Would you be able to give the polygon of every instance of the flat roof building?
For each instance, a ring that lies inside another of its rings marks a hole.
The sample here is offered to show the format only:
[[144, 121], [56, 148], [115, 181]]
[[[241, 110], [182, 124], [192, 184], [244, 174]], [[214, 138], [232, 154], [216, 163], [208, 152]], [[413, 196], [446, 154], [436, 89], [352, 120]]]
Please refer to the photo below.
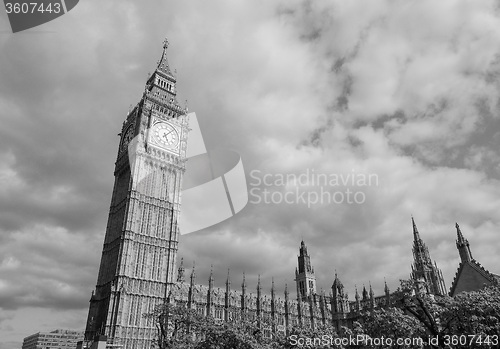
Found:
[[83, 340], [84, 335], [84, 331], [76, 331], [68, 330], [59, 329], [49, 332], [40, 332], [36, 333], [24, 338], [22, 349], [75, 349], [78, 341]]

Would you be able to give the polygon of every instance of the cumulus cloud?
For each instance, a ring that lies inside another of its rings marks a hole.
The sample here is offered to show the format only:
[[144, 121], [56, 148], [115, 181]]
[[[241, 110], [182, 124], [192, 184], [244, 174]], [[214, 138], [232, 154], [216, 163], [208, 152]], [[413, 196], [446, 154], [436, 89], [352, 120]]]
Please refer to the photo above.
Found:
[[[188, 270], [195, 259], [199, 283], [206, 281], [212, 264], [217, 284], [222, 286], [229, 267], [233, 285], [239, 285], [244, 270], [251, 288], [260, 273], [268, 289], [274, 276], [277, 288], [294, 290], [293, 277], [300, 240], [307, 241], [320, 288], [329, 289], [336, 269], [350, 293], [371, 281], [377, 293], [382, 292], [384, 276], [392, 289], [411, 272], [411, 213], [415, 216], [422, 235], [450, 284], [459, 258], [454, 248], [454, 222], [458, 221], [469, 239], [473, 252], [486, 267], [497, 265], [496, 252], [491, 249], [499, 223], [498, 112], [499, 41], [498, 6], [492, 1], [416, 1], [404, 2], [382, 1], [277, 1], [258, 4], [222, 1], [150, 4], [127, 1], [106, 3], [82, 2], [69, 14], [25, 34], [0, 35], [0, 181], [0, 307], [13, 318], [2, 320], [2, 341], [16, 341], [39, 330], [61, 325], [56, 319], [71, 318], [71, 326], [83, 328], [89, 293], [95, 284], [112, 188], [119, 130], [129, 107], [139, 101], [147, 75], [159, 57], [164, 36], [168, 34], [170, 65], [177, 70], [179, 101], [188, 100], [189, 109], [197, 113], [208, 147], [229, 147], [241, 153], [247, 174], [302, 174], [307, 170], [326, 175], [376, 174], [377, 186], [328, 186], [327, 190], [357, 189], [367, 197], [363, 204], [251, 204], [232, 219], [197, 233], [181, 236], [179, 256], [183, 256]], [[295, 188], [293, 182], [269, 188], [281, 195]], [[318, 185], [298, 185], [300, 191], [311, 192], [319, 189]]]

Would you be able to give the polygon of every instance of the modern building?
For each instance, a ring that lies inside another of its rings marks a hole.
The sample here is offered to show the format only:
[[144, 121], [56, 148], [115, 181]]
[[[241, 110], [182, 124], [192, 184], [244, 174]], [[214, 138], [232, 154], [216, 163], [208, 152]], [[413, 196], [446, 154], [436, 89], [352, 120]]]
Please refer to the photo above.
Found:
[[479, 290], [486, 286], [496, 285], [500, 284], [500, 275], [494, 274], [485, 269], [482, 265], [473, 258], [470, 249], [470, 245], [467, 239], [465, 239], [457, 222], [456, 224], [457, 236], [456, 245], [459, 252], [460, 262], [449, 293], [450, 296], [454, 296], [462, 292], [467, 292]]
[[49, 332], [39, 332], [24, 338], [23, 342], [22, 349], [75, 349], [78, 341], [83, 340], [84, 332], [80, 331], [74, 331], [68, 330], [59, 329]]

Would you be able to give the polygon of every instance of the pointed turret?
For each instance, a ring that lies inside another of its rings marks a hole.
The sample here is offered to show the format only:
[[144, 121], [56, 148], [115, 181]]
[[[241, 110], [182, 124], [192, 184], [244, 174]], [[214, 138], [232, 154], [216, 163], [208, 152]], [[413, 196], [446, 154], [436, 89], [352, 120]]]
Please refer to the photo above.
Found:
[[362, 299], [363, 301], [367, 301], [368, 299], [368, 293], [364, 285], [363, 284]]
[[257, 314], [260, 315], [262, 311], [262, 291], [260, 275], [259, 273], [258, 277], [258, 281], [256, 290], [257, 292], [257, 300], [256, 298], [257, 304]]
[[243, 278], [241, 286], [242, 290], [241, 297], [241, 311], [244, 312], [247, 306], [246, 291], [247, 287], [245, 277], [245, 272], [243, 272]]
[[225, 295], [225, 320], [228, 321], [230, 317], [229, 309], [231, 305], [231, 301], [230, 292], [231, 294], [230, 287], [231, 283], [230, 280], [230, 269], [228, 268], [226, 281], [225, 286], [226, 284]]
[[415, 222], [413, 216], [411, 217], [412, 221], [413, 229], [414, 241], [416, 241], [420, 240], [420, 238], [418, 230]]
[[256, 289], [257, 293], [257, 298], [260, 299], [262, 293], [262, 289], [261, 282], [260, 273], [258, 276], [258, 280]]
[[332, 285], [332, 289], [338, 290], [336, 291], [339, 293], [341, 293], [344, 287], [342, 283], [338, 277], [337, 271], [336, 273], [335, 271], [335, 276], [334, 281]]
[[214, 281], [213, 274], [213, 265], [211, 265], [211, 269], [209, 278], [208, 282], [209, 280], [209, 290], [212, 290], [213, 288]]
[[194, 292], [196, 276], [195, 269], [195, 263], [193, 260], [192, 272], [191, 270], [190, 279], [190, 283], [188, 297], [188, 308], [192, 308], [192, 306], [194, 302]]
[[207, 293], [207, 314], [209, 314], [213, 316], [212, 312], [214, 299], [213, 284], [214, 286], [213, 269], [213, 265], [211, 265], [211, 269], [209, 279], [209, 287]]
[[183, 263], [183, 258], [181, 258], [180, 264], [178, 269], [177, 282], [181, 282], [181, 283], [185, 282], [185, 269]]
[[413, 251], [414, 262], [412, 268], [411, 278], [418, 286], [421, 290], [426, 290], [430, 293], [436, 295], [444, 295], [446, 292], [444, 286], [444, 282], [441, 271], [438, 269], [436, 264], [431, 259], [429, 251], [426, 245], [420, 237], [419, 233], [414, 220], [412, 216], [413, 233], [414, 237], [412, 252]]
[[229, 290], [230, 288], [231, 283], [230, 280], [230, 269], [228, 268], [226, 283], [226, 289]]
[[245, 272], [243, 272], [243, 279], [241, 287], [242, 287], [242, 292], [244, 293], [246, 292], [247, 284], [246, 286]]
[[471, 254], [470, 247], [468, 240], [464, 238], [459, 226], [456, 222], [457, 238], [456, 245], [459, 252], [460, 257], [462, 263], [469, 262], [473, 259]]
[[167, 54], [167, 50], [169, 45], [168, 39], [166, 37], [163, 43], [163, 52], [161, 57], [158, 63], [156, 70], [161, 72], [171, 77], [171, 78], [175, 78], [173, 73], [172, 72], [168, 62]]
[[195, 262], [193, 262], [193, 265], [192, 270], [190, 276], [190, 285], [193, 286], [195, 285], [196, 276], [195, 269]]
[[386, 281], [384, 277], [384, 284], [385, 300], [385, 304], [386, 306], [390, 306], [391, 305], [390, 296], [390, 291]]
[[371, 283], [370, 281], [369, 286], [369, 291], [370, 303], [370, 307], [373, 309], [375, 306], [375, 301], [374, 294]]
[[271, 295], [272, 299], [276, 298], [275, 297], [275, 290], [274, 277], [272, 277]]
[[360, 303], [360, 298], [357, 287], [355, 284], [355, 305], [356, 311], [358, 311], [359, 312], [361, 308]]

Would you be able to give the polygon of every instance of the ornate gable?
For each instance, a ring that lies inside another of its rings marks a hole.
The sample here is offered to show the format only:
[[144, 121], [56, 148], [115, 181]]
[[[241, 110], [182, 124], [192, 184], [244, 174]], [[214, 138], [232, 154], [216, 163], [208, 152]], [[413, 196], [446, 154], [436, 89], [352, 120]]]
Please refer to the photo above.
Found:
[[497, 275], [491, 273], [482, 266], [475, 260], [460, 263], [452, 284], [449, 295], [454, 296], [462, 292], [466, 292], [475, 291], [483, 288], [483, 287], [498, 283], [499, 279]]

